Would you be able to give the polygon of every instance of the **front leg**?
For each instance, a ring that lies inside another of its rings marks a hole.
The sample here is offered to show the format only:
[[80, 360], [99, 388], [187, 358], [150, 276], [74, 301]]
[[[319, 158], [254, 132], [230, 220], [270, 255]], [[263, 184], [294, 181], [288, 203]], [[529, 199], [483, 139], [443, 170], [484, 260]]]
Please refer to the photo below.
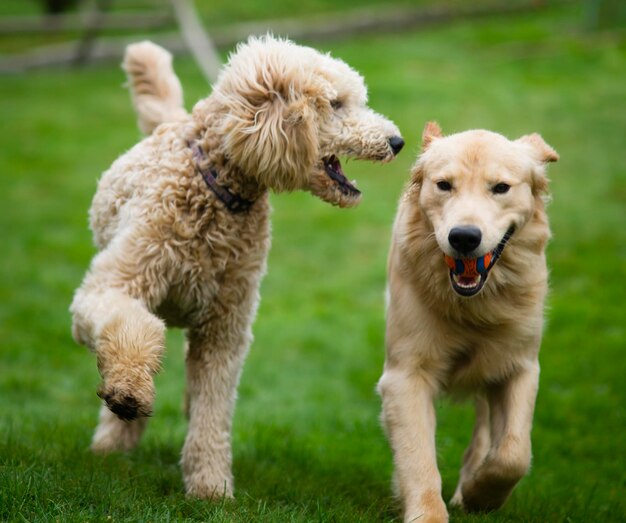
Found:
[[258, 297], [255, 286], [251, 285], [244, 299], [206, 315], [211, 319], [190, 329], [188, 333], [186, 357], [187, 387], [186, 407], [189, 419], [188, 431], [182, 454], [183, 475], [188, 495], [204, 498], [233, 497], [231, 437], [231, 427], [237, 387], [243, 363], [252, 339], [251, 326], [255, 314]]
[[460, 478], [453, 497], [450, 502], [451, 506], [462, 507], [463, 503], [462, 487], [474, 474], [477, 469], [483, 462], [490, 449], [491, 443], [491, 433], [490, 426], [489, 405], [486, 398], [482, 395], [478, 395], [475, 400], [476, 408], [476, 419], [472, 438], [471, 442], [464, 455], [463, 460], [463, 465], [460, 474]]
[[[158, 372], [165, 341], [165, 323], [152, 313], [155, 304], [160, 302], [167, 289], [165, 278], [153, 276], [166, 273], [166, 262], [159, 256], [149, 257], [136, 255], [135, 250], [143, 246], [141, 235], [128, 233], [127, 237], [117, 239], [95, 257], [87, 274], [80, 287], [76, 292], [70, 309], [73, 316], [72, 332], [76, 341], [89, 347], [96, 353], [98, 368], [102, 377], [102, 383], [97, 392], [110, 410], [123, 420], [133, 420], [151, 415], [155, 395], [153, 376]], [[120, 423], [110, 422], [103, 417], [94, 441], [94, 448], [102, 450], [126, 449], [130, 441], [139, 439], [128, 434]]]
[[390, 368], [386, 366], [384, 373], [379, 382], [378, 389], [383, 401], [382, 419], [393, 450], [395, 467], [394, 478], [403, 505], [405, 522], [440, 523], [448, 521], [448, 514], [441, 496], [441, 477], [436, 464], [435, 431], [436, 422], [433, 402], [436, 390], [428, 376], [419, 371], [412, 372], [405, 368]]
[[467, 478], [461, 485], [463, 506], [468, 510], [493, 510], [502, 506], [519, 480], [526, 474], [530, 466], [531, 456], [531, 441], [530, 436], [539, 376], [539, 363], [535, 360], [509, 379], [499, 385], [490, 387], [487, 392], [491, 422], [491, 447], [484, 461], [471, 477]]

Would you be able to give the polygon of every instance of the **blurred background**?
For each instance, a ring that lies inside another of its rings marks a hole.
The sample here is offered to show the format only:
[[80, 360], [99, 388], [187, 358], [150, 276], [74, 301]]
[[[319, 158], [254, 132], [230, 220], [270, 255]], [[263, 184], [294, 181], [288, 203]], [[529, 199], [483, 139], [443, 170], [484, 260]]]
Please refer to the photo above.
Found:
[[[0, 513], [1, 521], [393, 521], [400, 517], [390, 491], [391, 455], [378, 421], [380, 406], [374, 388], [383, 366], [385, 261], [396, 204], [418, 150], [424, 122], [437, 119], [446, 133], [484, 127], [512, 138], [538, 131], [562, 156], [549, 170], [553, 200], [549, 208], [554, 237], [548, 252], [552, 286], [541, 358], [542, 374], [533, 435], [534, 465], [503, 510], [489, 516], [453, 514], [455, 521], [625, 521], [626, 395], [626, 315], [626, 153], [626, 2], [614, 0], [561, 1], [305, 0], [298, 1], [2, 0], [0, 7]], [[171, 331], [163, 372], [157, 377], [156, 411], [139, 449], [129, 455], [92, 456], [87, 449], [97, 420], [99, 379], [94, 356], [71, 340], [68, 306], [94, 252], [86, 215], [101, 172], [141, 137], [119, 65], [125, 44], [148, 37], [174, 51], [188, 109], [209, 92], [218, 61], [224, 61], [236, 42], [267, 30], [332, 53], [360, 71], [369, 87], [371, 107], [395, 120], [408, 144], [395, 162], [383, 166], [349, 161], [346, 176], [357, 179], [365, 197], [354, 210], [337, 210], [304, 193], [272, 195], [274, 237], [251, 353], [243, 373], [233, 433], [237, 501], [217, 505], [185, 498], [178, 463], [186, 426], [182, 413], [184, 382], [181, 332]], [[451, 497], [474, 420], [471, 404], [438, 403], [438, 451], [445, 499]]]

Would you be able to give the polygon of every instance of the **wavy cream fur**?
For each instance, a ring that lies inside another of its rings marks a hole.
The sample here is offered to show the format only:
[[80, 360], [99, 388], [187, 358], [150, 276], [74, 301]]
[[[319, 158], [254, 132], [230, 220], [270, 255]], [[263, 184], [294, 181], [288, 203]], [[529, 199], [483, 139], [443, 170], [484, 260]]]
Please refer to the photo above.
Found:
[[[153, 376], [160, 368], [166, 324], [186, 328], [187, 409], [190, 422], [181, 460], [187, 493], [204, 497], [232, 496], [231, 449], [231, 420], [241, 368], [252, 339], [251, 328], [259, 300], [258, 291], [270, 245], [270, 231], [268, 191], [307, 190], [332, 204], [351, 206], [359, 201], [342, 193], [326, 173], [321, 158], [334, 153], [387, 162], [394, 156], [387, 141], [399, 132], [393, 124], [367, 107], [364, 80], [343, 62], [288, 41], [265, 37], [240, 45], [220, 75], [211, 95], [197, 103], [191, 115], [183, 111], [181, 87], [171, 68], [170, 54], [149, 42], [129, 46], [124, 63], [142, 130], [154, 132], [116, 160], [100, 180], [90, 211], [90, 224], [98, 251], [71, 305], [74, 338], [95, 351], [102, 382], [98, 393], [105, 401], [91, 448], [98, 451], [128, 450], [137, 444], [153, 406], [154, 395]], [[188, 141], [200, 143], [221, 184], [255, 203], [248, 212], [232, 214], [216, 198], [195, 169]]]
[[[449, 519], [441, 494], [441, 479], [436, 464], [434, 399], [443, 392], [475, 395], [477, 414], [473, 439], [464, 457], [459, 483], [452, 502], [468, 510], [492, 510], [503, 504], [518, 481], [529, 468], [531, 456], [530, 434], [539, 373], [538, 355], [542, 333], [544, 302], [547, 290], [547, 271], [544, 250], [550, 234], [542, 196], [547, 187], [544, 164], [559, 157], [537, 134], [512, 141], [489, 131], [471, 131], [443, 137], [437, 125], [431, 123], [426, 126], [423, 143], [424, 151], [414, 167], [412, 179], [400, 202], [393, 232], [388, 267], [388, 294], [385, 368], [378, 387], [383, 403], [382, 419], [394, 453], [396, 490], [403, 504], [405, 521], [444, 522]], [[515, 223], [515, 232], [479, 294], [469, 298], [458, 296], [452, 289], [443, 253], [452, 249], [447, 240], [450, 227], [476, 223], [483, 232], [483, 242], [479, 248], [486, 252], [494, 249], [510, 225]], [[488, 188], [503, 180], [512, 185], [508, 193], [494, 196]], [[452, 183], [452, 191], [441, 191], [435, 184], [443, 179]]]
[[179, 80], [172, 70], [172, 55], [164, 49], [150, 42], [146, 41], [129, 45], [126, 51], [122, 66], [127, 74], [134, 105], [138, 114], [138, 125], [142, 132], [149, 134], [161, 123], [185, 119], [187, 114], [183, 107], [183, 93]]

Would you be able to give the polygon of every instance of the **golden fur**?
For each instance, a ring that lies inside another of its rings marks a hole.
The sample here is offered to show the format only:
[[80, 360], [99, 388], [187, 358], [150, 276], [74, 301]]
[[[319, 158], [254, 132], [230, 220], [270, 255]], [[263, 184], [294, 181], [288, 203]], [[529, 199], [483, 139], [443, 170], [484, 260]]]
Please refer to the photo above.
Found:
[[[388, 267], [388, 291], [385, 369], [378, 386], [383, 402], [382, 418], [394, 455], [395, 467], [394, 484], [403, 503], [405, 521], [443, 522], [449, 519], [441, 494], [441, 479], [436, 465], [434, 400], [441, 392], [468, 393], [476, 395], [477, 415], [473, 440], [464, 457], [460, 480], [452, 502], [469, 510], [491, 510], [504, 503], [517, 481], [527, 472], [531, 459], [530, 432], [539, 374], [538, 354], [542, 332], [544, 301], [547, 290], [547, 272], [544, 250], [550, 234], [544, 203], [546, 187], [545, 162], [558, 160], [558, 155], [536, 134], [512, 141], [489, 131], [471, 131], [443, 137], [436, 123], [428, 123], [423, 134], [423, 151], [412, 171], [412, 179], [401, 198], [393, 232]], [[479, 293], [471, 297], [460, 296], [452, 289], [449, 271], [442, 254], [456, 255], [447, 238], [451, 227], [470, 224], [482, 229], [482, 243], [476, 248], [476, 257], [492, 251], [512, 224], [516, 229]], [[511, 186], [506, 194], [494, 194], [491, 189], [502, 181]], [[441, 190], [437, 182], [448, 181], [451, 190]]]
[[[187, 494], [203, 497], [232, 496], [231, 449], [231, 421], [240, 371], [253, 336], [251, 328], [259, 299], [258, 291], [270, 245], [269, 191], [307, 190], [329, 203], [341, 206], [357, 205], [361, 194], [330, 179], [326, 166], [329, 156], [342, 155], [386, 162], [398, 152], [389, 139], [400, 140], [395, 125], [366, 106], [366, 89], [361, 76], [343, 62], [309, 48], [267, 36], [240, 45], [222, 71], [211, 95], [197, 103], [190, 115], [183, 110], [180, 85], [171, 68], [171, 56], [163, 49], [146, 41], [129, 47], [124, 61], [141, 129], [153, 133], [120, 157], [101, 178], [90, 211], [90, 224], [98, 251], [71, 305], [74, 338], [95, 351], [102, 380], [98, 393], [105, 401], [91, 448], [98, 451], [128, 450], [136, 445], [151, 413], [154, 397], [153, 375], [159, 370], [166, 324], [186, 328], [187, 407], [190, 425], [181, 458]], [[249, 211], [233, 214], [217, 199], [196, 170], [188, 142], [200, 144], [221, 185], [254, 203]]]

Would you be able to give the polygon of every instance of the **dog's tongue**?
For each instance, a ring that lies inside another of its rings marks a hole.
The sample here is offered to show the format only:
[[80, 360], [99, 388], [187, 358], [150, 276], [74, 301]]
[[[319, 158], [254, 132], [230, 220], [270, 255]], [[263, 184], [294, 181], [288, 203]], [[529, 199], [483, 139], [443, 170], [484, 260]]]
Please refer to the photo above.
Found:
[[492, 253], [488, 253], [483, 256], [478, 258], [454, 258], [444, 254], [444, 258], [447, 265], [454, 274], [459, 275], [463, 278], [473, 279], [477, 277], [478, 275], [486, 273], [492, 261]]

